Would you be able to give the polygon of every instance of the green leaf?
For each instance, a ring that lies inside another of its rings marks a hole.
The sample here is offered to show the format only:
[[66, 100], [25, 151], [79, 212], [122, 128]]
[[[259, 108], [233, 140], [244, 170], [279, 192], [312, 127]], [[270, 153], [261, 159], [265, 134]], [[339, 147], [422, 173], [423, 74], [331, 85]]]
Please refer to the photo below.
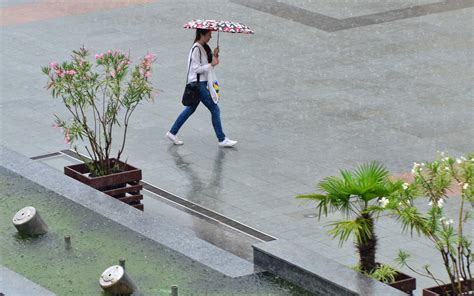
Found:
[[397, 258], [396, 257], [395, 262], [399, 264], [399, 265], [403, 267], [407, 266], [407, 262], [410, 257], [410, 254], [404, 250], [400, 249]]
[[339, 244], [342, 245], [349, 237], [352, 233], [354, 235], [357, 242], [363, 242], [372, 237], [373, 235], [367, 219], [359, 218], [353, 220], [339, 221], [329, 224], [333, 228], [328, 232], [333, 235], [333, 238], [339, 238]]

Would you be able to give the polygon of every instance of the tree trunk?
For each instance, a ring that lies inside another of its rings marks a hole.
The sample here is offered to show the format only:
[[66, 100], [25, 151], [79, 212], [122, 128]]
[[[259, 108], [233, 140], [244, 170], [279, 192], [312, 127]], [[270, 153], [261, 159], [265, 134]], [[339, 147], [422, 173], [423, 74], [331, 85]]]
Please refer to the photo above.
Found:
[[374, 232], [373, 218], [369, 214], [365, 213], [360, 217], [366, 220], [369, 228], [369, 233], [371, 233], [370, 237], [362, 235], [361, 241], [356, 242], [356, 246], [358, 250], [360, 258], [360, 266], [363, 271], [369, 273], [373, 272], [376, 268], [375, 257], [377, 239]]

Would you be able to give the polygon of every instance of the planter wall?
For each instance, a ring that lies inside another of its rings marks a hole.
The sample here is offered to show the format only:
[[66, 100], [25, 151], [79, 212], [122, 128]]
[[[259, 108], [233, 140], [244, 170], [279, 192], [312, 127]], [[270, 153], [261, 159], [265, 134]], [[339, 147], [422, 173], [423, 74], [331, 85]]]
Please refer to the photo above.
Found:
[[[445, 296], [447, 291], [448, 293], [448, 295], [452, 295], [451, 285], [449, 284], [445, 285], [437, 286], [434, 287], [428, 288], [423, 289], [423, 291], [422, 295], [425, 296]], [[474, 291], [472, 289], [470, 290], [471, 294], [465, 294], [468, 295], [474, 295]], [[473, 287], [474, 285], [474, 280], [472, 280], [471, 283], [471, 287]], [[468, 286], [467, 283], [465, 284], [466, 288]]]
[[396, 277], [395, 276], [395, 281], [389, 285], [410, 295], [413, 295], [413, 292], [416, 288], [416, 278], [410, 276], [400, 272], [399, 271]]
[[[144, 196], [139, 193], [143, 188], [140, 182], [142, 175], [141, 170], [130, 165], [119, 161], [117, 166], [121, 169], [119, 172], [110, 174], [105, 176], [95, 177], [89, 176], [90, 172], [86, 164], [78, 164], [64, 167], [64, 174], [107, 194], [138, 209], [143, 210], [143, 205], [141, 202]], [[111, 158], [111, 164], [116, 166], [116, 160]]]

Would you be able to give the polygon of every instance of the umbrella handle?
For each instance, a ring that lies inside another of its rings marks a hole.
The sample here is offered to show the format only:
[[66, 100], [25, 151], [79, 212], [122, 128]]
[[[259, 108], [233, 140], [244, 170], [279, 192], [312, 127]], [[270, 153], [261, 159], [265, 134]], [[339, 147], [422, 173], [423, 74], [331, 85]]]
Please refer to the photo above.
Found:
[[[217, 40], [217, 47], [215, 48], [219, 48], [219, 31], [216, 32], [218, 32], [217, 35], [218, 33]], [[219, 56], [218, 52], [215, 56], [218, 58]]]

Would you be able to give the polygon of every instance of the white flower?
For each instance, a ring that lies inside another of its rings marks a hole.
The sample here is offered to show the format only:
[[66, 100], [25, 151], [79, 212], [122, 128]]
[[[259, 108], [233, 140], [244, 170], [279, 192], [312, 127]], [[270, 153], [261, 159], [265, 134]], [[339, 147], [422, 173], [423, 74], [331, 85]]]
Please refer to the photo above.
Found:
[[466, 183], [463, 185], [463, 189], [465, 190], [468, 189], [469, 185], [470, 184]]
[[443, 199], [439, 199], [437, 202], [437, 206], [440, 208], [442, 208], [444, 205], [444, 200]]
[[462, 161], [466, 161], [466, 158], [463, 156], [460, 157], [460, 158]]
[[403, 183], [402, 186], [402, 187], [405, 191], [408, 187], [410, 185], [407, 183]]
[[456, 163], [461, 164], [462, 162], [463, 161], [459, 158], [456, 158]]
[[440, 155], [441, 157], [445, 157], [445, 152], [444, 151], [440, 153]]
[[[437, 207], [442, 208], [444, 205], [444, 201], [441, 197], [436, 203]], [[433, 206], [434, 202], [433, 204], [433, 201], [430, 201], [428, 205], [431, 206]]]
[[418, 170], [420, 166], [421, 165], [415, 162], [414, 163], [411, 173], [412, 171], [412, 174], [415, 174]]
[[445, 157], [440, 160], [447, 162], [446, 161], [450, 160], [449, 159], [449, 157]]
[[450, 170], [450, 168], [448, 167], [443, 168], [445, 169], [445, 171], [449, 172]]
[[452, 219], [448, 219], [444, 217], [441, 217], [439, 220], [443, 225], [448, 226], [453, 224], [454, 222], [454, 220]]
[[389, 200], [387, 198], [383, 197], [377, 202], [379, 202], [381, 207], [384, 208], [386, 207], [389, 202]]

